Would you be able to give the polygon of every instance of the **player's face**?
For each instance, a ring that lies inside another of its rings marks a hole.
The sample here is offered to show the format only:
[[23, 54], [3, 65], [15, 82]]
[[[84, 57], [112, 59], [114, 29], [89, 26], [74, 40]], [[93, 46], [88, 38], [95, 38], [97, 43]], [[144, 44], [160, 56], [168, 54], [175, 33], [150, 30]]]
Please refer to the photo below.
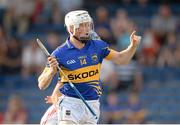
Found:
[[75, 34], [80, 40], [89, 40], [90, 36], [90, 32], [92, 29], [92, 23], [88, 22], [84, 22], [86, 23], [82, 23], [78, 26], [80, 27], [75, 30], [76, 31]]

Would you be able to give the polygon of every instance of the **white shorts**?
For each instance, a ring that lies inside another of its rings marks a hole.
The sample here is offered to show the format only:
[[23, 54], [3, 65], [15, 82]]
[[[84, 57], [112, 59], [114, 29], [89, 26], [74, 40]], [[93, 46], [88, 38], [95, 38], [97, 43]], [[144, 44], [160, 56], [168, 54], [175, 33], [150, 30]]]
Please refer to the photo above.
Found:
[[53, 105], [49, 107], [43, 116], [40, 122], [40, 125], [57, 125], [58, 123], [58, 117], [57, 108]]
[[100, 104], [99, 100], [92, 100], [86, 102], [90, 105], [90, 106], [95, 112], [98, 118], [96, 120], [95, 118], [91, 113], [84, 103], [83, 104], [82, 100], [76, 98], [64, 96], [62, 96], [59, 98], [58, 113], [58, 124], [61, 121], [71, 121], [77, 124], [97, 124], [99, 118], [100, 112]]

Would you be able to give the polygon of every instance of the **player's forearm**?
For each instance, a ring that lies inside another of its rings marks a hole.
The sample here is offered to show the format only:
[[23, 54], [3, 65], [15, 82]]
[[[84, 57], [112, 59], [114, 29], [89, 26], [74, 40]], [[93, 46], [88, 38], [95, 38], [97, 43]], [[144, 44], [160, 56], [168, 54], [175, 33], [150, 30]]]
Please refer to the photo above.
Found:
[[54, 75], [54, 73], [50, 72], [50, 70], [46, 72], [44, 72], [39, 76], [38, 81], [38, 85], [39, 89], [43, 90], [47, 88], [52, 80], [52, 79]]
[[51, 96], [52, 99], [52, 103], [56, 105], [60, 96], [62, 95], [59, 90], [62, 86], [63, 84], [63, 82], [62, 84], [59, 80], [55, 87]]
[[120, 64], [125, 65], [129, 63], [134, 55], [137, 49], [137, 46], [133, 46], [131, 44], [128, 48], [118, 53], [118, 56], [116, 60], [116, 64]]
[[59, 80], [55, 87], [53, 91], [52, 96], [56, 96], [54, 97], [58, 96], [57, 97], [61, 96], [61, 93], [59, 91], [60, 88], [62, 87], [63, 83], [62, 84]]

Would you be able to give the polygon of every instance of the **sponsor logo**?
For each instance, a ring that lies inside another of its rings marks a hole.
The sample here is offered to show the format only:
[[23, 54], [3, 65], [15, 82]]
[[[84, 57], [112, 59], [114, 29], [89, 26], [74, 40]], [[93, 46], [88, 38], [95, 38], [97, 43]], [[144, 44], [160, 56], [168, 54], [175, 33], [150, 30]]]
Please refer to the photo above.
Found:
[[76, 63], [76, 61], [72, 59], [73, 60], [69, 60], [68, 59], [67, 64], [71, 64]]
[[85, 72], [77, 74], [69, 74], [68, 76], [69, 80], [76, 80], [86, 78], [91, 77], [99, 73], [98, 69], [94, 70], [88, 72]]

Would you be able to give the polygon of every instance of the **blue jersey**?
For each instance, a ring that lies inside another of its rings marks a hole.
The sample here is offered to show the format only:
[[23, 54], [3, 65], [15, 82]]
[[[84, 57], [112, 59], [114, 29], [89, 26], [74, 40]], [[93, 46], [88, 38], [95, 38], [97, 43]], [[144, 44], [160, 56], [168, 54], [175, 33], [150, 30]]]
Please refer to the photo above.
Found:
[[[59, 65], [63, 71], [67, 76], [69, 79], [76, 87], [85, 99], [86, 100], [95, 100], [99, 98], [102, 93], [102, 91], [100, 79], [100, 74], [101, 64], [104, 58], [111, 58], [111, 51], [109, 48], [107, 43], [101, 40], [92, 40], [88, 41], [82, 49], [77, 48], [71, 43], [69, 39], [67, 39], [65, 43], [57, 48], [57, 49], [53, 51], [52, 56], [56, 57], [57, 61], [58, 61]], [[67, 79], [63, 76], [61, 72], [60, 73], [61, 81], [63, 84], [62, 89], [61, 87], [60, 92], [67, 96], [78, 98], [79, 98], [74, 91], [70, 86]]]

